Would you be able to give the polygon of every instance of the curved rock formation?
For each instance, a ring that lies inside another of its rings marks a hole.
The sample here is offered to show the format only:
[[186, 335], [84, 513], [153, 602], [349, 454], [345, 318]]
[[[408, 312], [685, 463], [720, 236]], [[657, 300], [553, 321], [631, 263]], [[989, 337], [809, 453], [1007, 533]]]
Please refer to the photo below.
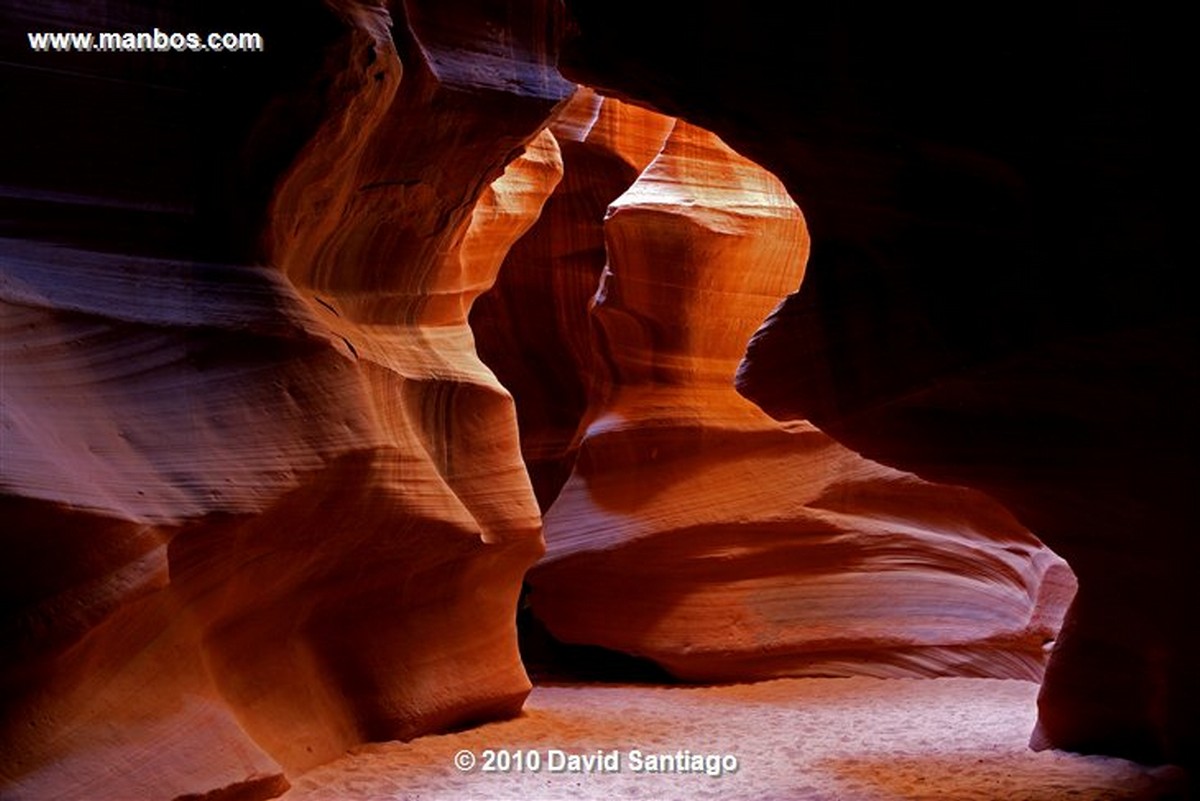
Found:
[[521, 434], [522, 453], [543, 510], [550, 505], [570, 472], [572, 454], [569, 450], [586, 407], [593, 354], [586, 312], [605, 262], [602, 222], [606, 207], [627, 189], [662, 147], [674, 119], [581, 88], [549, 127], [562, 151], [565, 177], [548, 200], [536, 224], [512, 247], [494, 288], [482, 296], [472, 310], [471, 321], [481, 356], [515, 398]]
[[799, 210], [776, 179], [702, 130], [679, 121], [661, 152], [626, 193], [612, 204], [605, 225], [609, 262], [593, 305], [596, 341], [605, 376], [595, 384], [574, 471], [544, 520], [548, 554], [529, 575], [533, 612], [563, 641], [599, 645], [650, 658], [681, 678], [725, 680], [792, 675], [972, 675], [1037, 678], [1073, 588], [1069, 569], [996, 503], [971, 490], [935, 485], [864, 459], [803, 421], [779, 425], [735, 392], [732, 381], [746, 341], [772, 306], [801, 280], [808, 251], [807, 232]]
[[570, 78], [698, 122], [780, 177], [805, 211], [815, 242], [808, 280], [789, 311], [800, 328], [777, 327], [784, 360], [766, 364], [747, 389], [782, 417], [804, 416], [867, 456], [936, 480], [971, 486], [998, 499], [1076, 569], [1081, 589], [1063, 646], [1052, 656], [1041, 704], [1046, 741], [1057, 747], [1160, 761], [1200, 763], [1200, 651], [1192, 635], [1195, 485], [1200, 484], [1198, 433], [1200, 330], [1187, 265], [1194, 257], [1193, 220], [1180, 200], [1193, 191], [1187, 164], [1194, 150], [1186, 104], [1190, 26], [1180, 10], [1119, 4], [1081, 14], [1032, 2], [1011, 3], [984, 23], [963, 8], [861, 2], [805, 7], [803, 25], [788, 25], [754, 7], [704, 0], [689, 5], [686, 36], [674, 9], [628, 0], [565, 0], [576, 24], [561, 61]]
[[[315, 107], [307, 140], [273, 182], [270, 202], [239, 219], [257, 237], [262, 265], [202, 259], [186, 239], [170, 241], [178, 257], [122, 252], [83, 225], [114, 211], [77, 207], [50, 241], [3, 240], [3, 457], [0, 504], [6, 527], [0, 650], [0, 792], [5, 798], [264, 797], [282, 792], [289, 776], [367, 739], [402, 738], [518, 711], [530, 687], [517, 651], [513, 616], [522, 575], [542, 552], [538, 509], [520, 458], [512, 399], [475, 355], [467, 317], [472, 300], [491, 284], [508, 247], [532, 223], [562, 172], [557, 147], [548, 133], [530, 141], [572, 89], [553, 69], [552, 43], [527, 37], [556, 27], [546, 11], [531, 8], [470, 17], [481, 30], [446, 27], [444, 3], [379, 6], [338, 2], [317, 29], [296, 33], [326, 57], [304, 89], [277, 92], [253, 128], [267, 138]], [[219, 249], [242, 233], [186, 210], [181, 214]], [[38, 214], [36, 187], [15, 201], [18, 213]]]
[[[702, 124], [775, 173], [804, 208], [816, 242], [804, 291], [788, 300], [752, 349], [740, 387], [776, 417], [805, 417], [871, 459], [994, 496], [1075, 566], [1083, 584], [1046, 673], [1040, 743], [1194, 765], [1200, 744], [1200, 653], [1191, 634], [1200, 336], [1186, 265], [1192, 257], [1187, 109], [1187, 25], [1129, 3], [1088, 10], [1016, 2], [984, 24], [944, 5], [807, 5], [802, 27], [750, 6], [696, 0], [682, 29], [676, 7], [618, 0], [483, 4], [456, 0], [306, 0], [296, 3], [13, 2], [0, 16], [0, 334], [0, 537], [0, 796], [243, 797], [276, 793], [292, 773], [368, 736], [392, 736], [515, 709], [527, 685], [512, 647], [512, 602], [520, 570], [537, 555], [536, 510], [517, 461], [510, 402], [472, 355], [463, 315], [488, 278], [474, 251], [493, 247], [472, 220], [478, 199], [572, 90], [553, 66], [559, 59], [583, 82]], [[27, 31], [134, 31], [260, 31], [266, 50], [243, 54], [34, 52]], [[527, 403], [525, 455], [551, 458], [536, 491], [547, 502], [563, 479], [558, 454], [586, 395], [569, 358], [552, 369], [562, 408], [508, 376]], [[714, 407], [759, 438], [785, 440], [721, 392], [694, 410], [708, 439]], [[587, 205], [603, 208], [650, 153], [608, 160]], [[570, 293], [581, 300], [601, 262], [593, 217], [570, 235], [584, 266]], [[550, 325], [511, 297], [505, 314], [543, 340], [583, 334], [573, 320]], [[526, 212], [554, 178], [552, 150], [532, 164]], [[604, 126], [567, 131], [558, 130], [567, 158]], [[624, 337], [654, 319], [640, 312], [605, 324]], [[683, 346], [651, 325], [668, 352]], [[787, 435], [822, 450], [813, 432]]]

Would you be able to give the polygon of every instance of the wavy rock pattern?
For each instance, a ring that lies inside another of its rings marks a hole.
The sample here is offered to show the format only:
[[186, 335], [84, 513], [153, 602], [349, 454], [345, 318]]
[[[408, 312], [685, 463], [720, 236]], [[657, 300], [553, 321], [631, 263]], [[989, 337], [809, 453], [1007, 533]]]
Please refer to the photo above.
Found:
[[1040, 704], [1044, 745], [1143, 760], [1200, 765], [1200, 651], [1194, 630], [1195, 487], [1199, 485], [1200, 323], [1186, 265], [1194, 259], [1194, 222], [1178, 201], [1192, 192], [1191, 172], [1177, 169], [1195, 151], [1186, 110], [1190, 24], [1131, 5], [1083, 18], [1069, 9], [1022, 1], [958, 37], [942, 36], [947, 7], [867, 3], [806, 8], [803, 26], [783, 25], [756, 7], [706, 0], [689, 3], [686, 32], [675, 9], [631, 0], [565, 0], [576, 25], [561, 60], [573, 79], [702, 124], [780, 178], [803, 209], [815, 242], [809, 277], [758, 354], [777, 349], [744, 384], [754, 400], [783, 418], [804, 417], [866, 456], [937, 481], [973, 487], [1000, 501], [1073, 566], [1080, 593], [1050, 662]]
[[570, 473], [572, 443], [585, 409], [594, 356], [587, 319], [588, 305], [606, 261], [602, 224], [605, 208], [627, 189], [661, 148], [674, 123], [672, 118], [580, 88], [549, 128], [561, 148], [565, 174], [534, 226], [511, 249], [495, 286], [472, 308], [471, 320], [481, 356], [515, 397], [520, 427], [522, 452], [542, 508], [548, 507]]
[[[466, 317], [473, 299], [491, 284], [508, 248], [531, 224], [562, 173], [557, 146], [550, 134], [535, 135], [572, 87], [556, 75], [542, 42], [523, 42], [519, 30], [549, 30], [543, 11], [528, 9], [531, 19], [477, 20], [509, 45], [479, 74], [475, 50], [490, 48], [479, 30], [444, 36], [445, 4], [392, 9], [348, 3], [336, 7], [342, 26], [315, 81], [323, 116], [262, 209], [262, 266], [177, 260], [32, 241], [5, 240], [2, 296], [4, 431], [1, 513], [6, 523], [0, 658], [0, 795], [6, 798], [171, 797], [188, 794], [252, 798], [279, 794], [291, 776], [364, 740], [413, 736], [470, 721], [517, 713], [530, 687], [517, 651], [513, 615], [523, 573], [543, 551], [538, 508], [520, 458], [512, 399], [477, 358]], [[272, 106], [260, 126], [271, 129], [288, 111]]]
[[[515, 709], [526, 685], [511, 645], [511, 596], [522, 567], [537, 556], [535, 510], [517, 463], [509, 400], [473, 356], [462, 316], [489, 279], [476, 254], [518, 233], [514, 216], [486, 236], [478, 199], [572, 89], [557, 76], [560, 3], [429, 0], [268, 4], [12, 1], [0, 19], [0, 75], [6, 124], [0, 166], [0, 537], [0, 797], [262, 796], [280, 791], [288, 776], [354, 742]], [[1198, 334], [1187, 276], [1191, 223], [1177, 199], [1187, 195], [1183, 47], [1162, 44], [1190, 29], [1125, 6], [1087, 20], [1032, 4], [947, 39], [942, 8], [809, 8], [802, 28], [729, 3], [692, 3], [684, 32], [676, 9], [610, 0], [566, 0], [573, 19], [561, 63], [581, 80], [707, 125], [781, 177], [818, 233], [814, 273], [760, 339], [741, 386], [774, 414], [805, 417], [871, 458], [995, 496], [1075, 566], [1082, 585], [1042, 685], [1040, 743], [1151, 760], [1197, 761], [1200, 659], [1191, 631]], [[798, 423], [765, 434], [723, 390], [676, 392], [690, 352], [657, 321], [661, 308], [611, 315], [603, 332], [664, 347], [662, 365], [606, 362], [596, 404], [671, 427], [690, 415], [697, 447], [716, 437], [713, 420], [780, 444], [782, 474], [811, 477], [797, 441], [848, 470], [853, 506], [830, 502], [846, 488], [807, 477], [798, 516], [876, 532], [929, 514], [880, 499], [860, 506], [862, 485], [913, 480], [867, 468]], [[493, 362], [522, 401], [523, 445], [543, 504], [558, 493], [592, 370], [581, 301], [545, 315], [513, 294], [506, 315], [548, 347], [560, 337], [548, 398], [501, 358]], [[262, 30], [268, 50], [243, 59], [157, 52], [118, 57], [31, 52], [26, 30], [144, 30], [154, 26], [177, 30]], [[600, 210], [631, 182], [659, 146], [626, 153], [599, 122], [619, 105], [582, 96], [554, 128], [568, 163], [592, 164], [566, 177], [598, 186], [576, 205]], [[580, 257], [570, 296], [590, 295], [603, 260], [595, 216], [564, 214], [568, 253]], [[987, 545], [1008, 626], [1041, 567]], [[553, 183], [553, 149], [544, 141], [532, 152], [527, 200], [496, 203], [514, 213]], [[1051, 628], [1064, 585], [1049, 566], [1028, 632]], [[636, 423], [614, 457], [597, 438], [586, 448], [644, 478]], [[647, 479], [644, 497], [623, 486], [603, 514], [669, 495]], [[974, 500], [945, 530], [984, 530]], [[1019, 552], [1042, 553], [1005, 521], [994, 524]], [[953, 658], [926, 645], [909, 665]], [[952, 536], [937, 564], [966, 555]], [[540, 224], [517, 248], [545, 246]], [[674, 597], [640, 620], [666, 620]]]
[[661, 152], [626, 193], [613, 203], [604, 226], [609, 260], [592, 309], [603, 377], [595, 384], [574, 471], [544, 520], [548, 554], [530, 575], [532, 609], [556, 636], [568, 642], [595, 644], [650, 658], [680, 677], [696, 680], [744, 679], [788, 675], [966, 675], [1037, 678], [1074, 587], [1069, 568], [997, 504], [972, 490], [936, 485], [859, 457], [804, 421], [778, 424], [734, 391], [733, 379], [746, 342], [770, 309], [802, 279], [808, 248], [807, 230], [799, 210], [776, 179], [702, 130], [679, 121]]

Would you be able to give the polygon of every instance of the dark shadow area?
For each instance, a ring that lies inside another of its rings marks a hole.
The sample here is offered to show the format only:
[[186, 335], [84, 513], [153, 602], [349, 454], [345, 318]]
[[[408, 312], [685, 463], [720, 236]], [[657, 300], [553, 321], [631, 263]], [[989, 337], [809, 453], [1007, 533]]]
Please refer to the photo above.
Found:
[[617, 684], [677, 684], [678, 680], [654, 662], [601, 647], [563, 643], [552, 636], [528, 608], [521, 607], [517, 619], [519, 645], [523, 662], [531, 680], [535, 685], [578, 682]]

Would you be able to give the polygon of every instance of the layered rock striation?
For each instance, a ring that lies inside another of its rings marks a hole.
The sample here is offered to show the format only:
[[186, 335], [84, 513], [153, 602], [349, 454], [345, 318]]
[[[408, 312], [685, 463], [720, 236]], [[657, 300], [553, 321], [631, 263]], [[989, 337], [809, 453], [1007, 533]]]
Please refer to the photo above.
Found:
[[803, 26], [788, 25], [758, 9], [705, 0], [689, 5], [686, 36], [674, 10], [626, 0], [566, 0], [577, 27], [561, 59], [568, 77], [700, 123], [778, 176], [805, 210], [815, 247], [804, 288], [786, 304], [741, 387], [781, 420], [803, 416], [868, 457], [934, 480], [974, 487], [999, 500], [1073, 565], [1080, 592], [1043, 684], [1041, 744], [1152, 761], [1200, 762], [1200, 649], [1191, 635], [1195, 503], [1200, 332], [1186, 264], [1193, 258], [1192, 220], [1185, 210], [1193, 179], [1183, 165], [1194, 149], [1186, 111], [1188, 32], [1185, 18], [1130, 5], [1077, 12], [1021, 1], [986, 19], [947, 6], [904, 7], [872, 2], [806, 7]]
[[[543, 550], [538, 509], [520, 457], [512, 399], [475, 355], [467, 314], [474, 298], [491, 284], [509, 246], [531, 224], [562, 173], [557, 146], [540, 128], [573, 89], [554, 71], [549, 11], [529, 8], [470, 17], [480, 29], [463, 30], [446, 4], [335, 4], [312, 30], [296, 31], [323, 58], [297, 88], [294, 74], [257, 113], [245, 151], [287, 150], [280, 134], [306, 136], [272, 176], [258, 160], [238, 174], [271, 183], [258, 206], [226, 222], [183, 204], [174, 213], [207, 242], [167, 232], [162, 243], [97, 237], [86, 224], [120, 212], [80, 197], [53, 230], [33, 225], [47, 194], [30, 186], [9, 192], [25, 237], [3, 240], [3, 453], [0, 512], [5, 520], [4, 601], [0, 626], [0, 795], [6, 798], [265, 797], [285, 790], [288, 777], [366, 740], [401, 738], [518, 712], [530, 687], [518, 654], [513, 615], [522, 576]], [[215, 197], [230, 189], [224, 172], [201, 178]], [[198, 145], [218, 150], [235, 135], [223, 130]], [[126, 85], [100, 76], [99, 90]], [[231, 210], [254, 200], [226, 197]]]
[[598, 367], [571, 477], [545, 516], [546, 556], [529, 575], [531, 608], [555, 636], [567, 642], [599, 645], [648, 658], [689, 680], [734, 680], [789, 675], [964, 675], [1037, 678], [1074, 586], [1069, 569], [998, 504], [972, 490], [933, 484], [865, 459], [803, 421], [779, 424], [737, 393], [732, 382], [746, 342], [767, 312], [802, 279], [810, 243], [802, 215], [778, 180], [701, 129], [679, 121], [658, 156], [609, 210], [604, 226], [609, 261], [591, 308]]
[[521, 451], [542, 508], [548, 507], [569, 475], [573, 458], [572, 443], [587, 405], [588, 389], [595, 371], [587, 310], [605, 264], [603, 218], [606, 207], [627, 189], [661, 148], [674, 123], [673, 118], [581, 88], [548, 127], [563, 153], [564, 175], [532, 228], [511, 249], [495, 285], [472, 309], [471, 321], [481, 356], [515, 398], [521, 435]]
[[[1200, 655], [1191, 636], [1198, 332], [1187, 276], [1185, 94], [1182, 31], [1132, 6], [1079, 14], [1027, 4], [947, 38], [945, 8], [810, 7], [799, 29], [748, 6], [693, 2], [683, 36], [677, 10], [615, 0], [556, 3], [356, 2], [153, 4], [101, 0], [84, 4], [11, 2], [0, 22], [4, 118], [0, 172], [0, 537], [0, 797], [260, 797], [281, 792], [289, 777], [363, 739], [404, 736], [516, 711], [529, 686], [515, 650], [512, 615], [521, 574], [540, 554], [537, 509], [517, 453], [516, 419], [538, 501], [549, 507], [571, 470], [576, 422], [586, 414], [579, 466], [550, 522], [557, 533], [535, 597], [562, 592], [560, 630], [656, 657], [681, 675], [786, 671], [1037, 672], [1036, 633], [1050, 631], [1070, 581], [1033, 538], [991, 502], [862, 460], [803, 423], [772, 423], [725, 387], [749, 331], [800, 274], [770, 243], [797, 240], [783, 208], [719, 212], [722, 180], [768, 185], [741, 166], [700, 192], [651, 174], [608, 228], [616, 244], [593, 346], [582, 320], [605, 258], [600, 214], [659, 152], [672, 120], [582, 92], [552, 130], [568, 174], [552, 193], [560, 158], [541, 130], [574, 88], [557, 74], [557, 59], [579, 80], [704, 124], [779, 176], [816, 231], [810, 275], [756, 339], [738, 379], [741, 390], [781, 421], [803, 416], [868, 458], [995, 497], [1075, 567], [1082, 585], [1046, 672], [1038, 744], [1195, 763]], [[29, 30], [260, 31], [267, 49], [245, 54], [34, 52]], [[479, 326], [481, 348], [519, 400], [518, 411], [473, 351], [468, 310], [548, 192], [543, 218], [517, 245]], [[704, 162], [716, 148], [695, 131], [675, 143]], [[721, 638], [698, 610], [721, 597]], [[599, 607], [637, 622], [625, 633], [600, 618]], [[721, 270], [751, 257], [780, 271]], [[785, 497], [769, 490], [781, 475], [797, 488]]]

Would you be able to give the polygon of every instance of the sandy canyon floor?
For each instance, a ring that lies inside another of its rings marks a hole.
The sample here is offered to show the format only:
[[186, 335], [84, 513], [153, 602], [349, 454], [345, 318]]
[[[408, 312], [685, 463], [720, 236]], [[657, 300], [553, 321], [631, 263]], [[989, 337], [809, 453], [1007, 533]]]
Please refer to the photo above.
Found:
[[1174, 767], [1151, 768], [1119, 759], [1029, 750], [1026, 744], [1035, 719], [1036, 683], [979, 679], [887, 680], [857, 679], [788, 679], [745, 685], [696, 688], [616, 685], [564, 685], [535, 687], [522, 717], [457, 733], [365, 747], [297, 779], [285, 801], [381, 799], [689, 799], [787, 799], [833, 801], [952, 800], [1015, 801], [1187, 799], [1184, 776]]

